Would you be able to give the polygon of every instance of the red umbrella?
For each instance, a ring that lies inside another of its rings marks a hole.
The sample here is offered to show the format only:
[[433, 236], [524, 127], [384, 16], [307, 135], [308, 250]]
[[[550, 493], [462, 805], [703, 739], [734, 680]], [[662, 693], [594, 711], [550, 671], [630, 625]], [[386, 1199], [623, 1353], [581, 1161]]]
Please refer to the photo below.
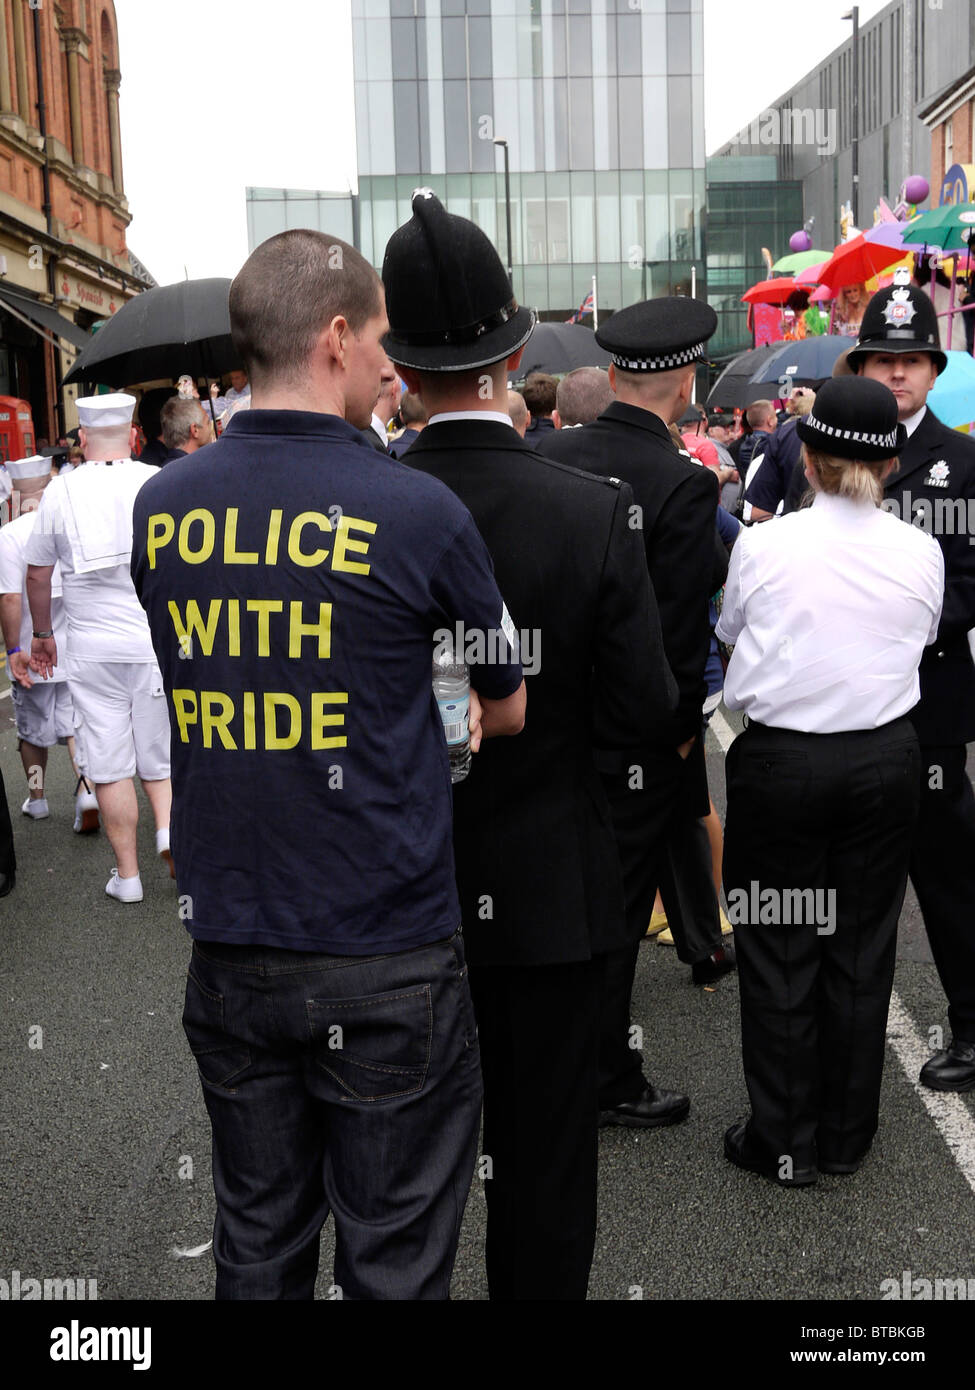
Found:
[[819, 273], [819, 282], [836, 291], [848, 285], [863, 283], [904, 258], [905, 250], [903, 246], [887, 246], [866, 240], [862, 233], [851, 240], [838, 246], [833, 255]]
[[760, 282], [750, 288], [742, 297], [742, 302], [750, 304], [784, 304], [797, 288], [795, 280], [791, 277], [783, 276]]

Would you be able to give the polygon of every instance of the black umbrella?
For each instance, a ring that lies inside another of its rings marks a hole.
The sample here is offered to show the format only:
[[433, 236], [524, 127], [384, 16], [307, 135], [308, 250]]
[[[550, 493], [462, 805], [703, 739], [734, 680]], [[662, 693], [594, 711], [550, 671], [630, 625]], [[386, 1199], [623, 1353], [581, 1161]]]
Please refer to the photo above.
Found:
[[563, 374], [583, 366], [607, 367], [611, 360], [610, 354], [597, 344], [593, 331], [584, 325], [567, 323], [544, 323], [537, 326], [527, 342], [518, 372], [519, 379], [534, 371], [556, 374]]
[[187, 374], [212, 379], [242, 365], [231, 340], [229, 312], [229, 278], [209, 278], [150, 289], [126, 302], [93, 338], [64, 378], [65, 384], [82, 381], [121, 386]]
[[767, 396], [767, 389], [753, 385], [753, 376], [782, 345], [778, 343], [748, 350], [739, 355], [724, 369], [707, 397], [707, 406], [743, 407]]
[[769, 345], [776, 350], [753, 374], [752, 383], [757, 386], [779, 385], [781, 378], [787, 378], [793, 386], [817, 387], [831, 377], [834, 364], [843, 351], [852, 346], [853, 341], [850, 337], [835, 334], [809, 337], [795, 341]]

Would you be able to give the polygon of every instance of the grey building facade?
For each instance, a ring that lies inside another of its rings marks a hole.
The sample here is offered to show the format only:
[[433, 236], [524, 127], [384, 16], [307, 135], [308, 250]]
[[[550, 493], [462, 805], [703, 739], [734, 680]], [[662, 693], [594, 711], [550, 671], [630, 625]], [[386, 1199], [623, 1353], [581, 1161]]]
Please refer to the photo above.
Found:
[[[937, 202], [940, 171], [931, 171], [931, 134], [917, 113], [975, 64], [975, 7], [970, 0], [893, 0], [859, 30], [859, 227], [870, 227], [874, 208], [883, 195], [892, 206], [906, 177], [920, 173], [931, 180], [933, 202]], [[840, 238], [840, 210], [852, 196], [853, 70], [852, 36], [818, 66], [717, 151], [714, 159], [774, 155], [779, 179], [801, 181], [805, 218], [814, 217], [813, 244], [829, 250]], [[776, 256], [787, 253], [787, 244], [771, 248]]]
[[451, 212], [476, 220], [508, 261], [502, 151], [494, 140], [507, 140], [510, 162], [513, 281], [517, 298], [552, 318], [567, 317], [585, 298], [596, 275], [601, 314], [648, 296], [690, 291], [693, 266], [703, 295], [702, 227], [705, 196], [702, 0], [352, 0], [361, 250], [378, 267], [391, 232], [410, 217], [410, 192], [419, 185], [431, 186]]

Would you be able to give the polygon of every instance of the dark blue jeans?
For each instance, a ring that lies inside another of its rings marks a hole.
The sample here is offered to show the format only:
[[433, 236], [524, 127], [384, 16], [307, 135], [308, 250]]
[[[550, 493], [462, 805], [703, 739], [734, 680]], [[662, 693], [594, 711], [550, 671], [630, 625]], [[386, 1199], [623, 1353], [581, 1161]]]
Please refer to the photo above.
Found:
[[195, 942], [188, 975], [183, 1027], [197, 1062], [212, 1127], [214, 1187], [217, 1205], [214, 1242], [217, 1299], [311, 1299], [318, 1271], [320, 1230], [330, 1211], [336, 1219], [335, 1279], [342, 1297], [353, 1299], [446, 1299], [474, 1165], [482, 1094], [479, 1051], [460, 934], [404, 953], [370, 957], [336, 956]]

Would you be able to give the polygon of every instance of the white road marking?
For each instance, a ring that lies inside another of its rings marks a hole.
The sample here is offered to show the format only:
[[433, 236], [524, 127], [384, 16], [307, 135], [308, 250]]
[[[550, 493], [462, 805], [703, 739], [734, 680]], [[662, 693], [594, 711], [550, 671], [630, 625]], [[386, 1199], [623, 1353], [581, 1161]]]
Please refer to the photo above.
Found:
[[172, 1255], [178, 1258], [196, 1258], [202, 1255], [212, 1247], [212, 1239], [204, 1244], [193, 1247], [173, 1247], [171, 1251]]
[[[975, 1118], [957, 1094], [932, 1091], [920, 1084], [917, 1078], [921, 1069], [931, 1056], [931, 1052], [897, 993], [893, 991], [890, 1002], [886, 1034], [887, 1041], [895, 1053], [908, 1080], [928, 1112], [969, 1186], [975, 1193]], [[725, 754], [737, 735], [719, 709], [714, 712], [710, 726]]]
[[971, 1189], [975, 1193], [975, 1118], [957, 1094], [932, 1091], [920, 1084], [917, 1079], [920, 1069], [931, 1056], [930, 1050], [915, 1027], [912, 1019], [895, 991], [891, 998], [887, 1027], [887, 1041], [895, 1052], [908, 1079], [923, 1103]]
[[0, 691], [0, 699], [10, 697], [11, 691], [10, 687]]

